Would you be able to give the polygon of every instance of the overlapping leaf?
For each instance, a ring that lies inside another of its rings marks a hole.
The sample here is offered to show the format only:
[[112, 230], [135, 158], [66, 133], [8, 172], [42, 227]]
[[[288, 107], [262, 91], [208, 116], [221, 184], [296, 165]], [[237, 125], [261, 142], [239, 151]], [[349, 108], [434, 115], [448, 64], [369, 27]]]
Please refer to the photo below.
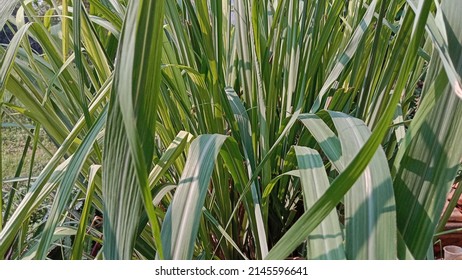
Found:
[[141, 208], [143, 202], [147, 213], [158, 251], [162, 257], [162, 250], [160, 242], [160, 230], [152, 202], [151, 192], [148, 181], [148, 173], [150, 169], [154, 148], [154, 141], [156, 118], [156, 110], [161, 78], [160, 59], [163, 16], [163, 7], [164, 1], [132, 1], [128, 8], [124, 24], [118, 55], [119, 60], [115, 72], [113, 92], [109, 109], [105, 141], [105, 151], [103, 165], [103, 195], [105, 210], [104, 236], [105, 240], [104, 255], [105, 259], [131, 259]]

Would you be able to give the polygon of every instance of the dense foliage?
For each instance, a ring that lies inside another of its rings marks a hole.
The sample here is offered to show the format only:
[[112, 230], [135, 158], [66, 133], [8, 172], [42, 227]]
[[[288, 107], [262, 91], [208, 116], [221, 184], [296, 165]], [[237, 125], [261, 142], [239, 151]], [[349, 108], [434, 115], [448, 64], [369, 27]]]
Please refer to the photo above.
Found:
[[[157, 0], [21, 1], [0, 1], [0, 25], [15, 31], [9, 43], [0, 46], [0, 74], [1, 116], [11, 118], [28, 133], [28, 142], [34, 153], [42, 143], [39, 133], [44, 131], [56, 146], [56, 151], [38, 175], [21, 160], [17, 168], [30, 170], [25, 191], [17, 192], [7, 184], [2, 185], [0, 228], [0, 258], [17, 259], [155, 259], [414, 259], [432, 258], [433, 242], [448, 215], [440, 219], [447, 194], [455, 178], [462, 156], [461, 129], [462, 9], [457, 0], [326, 0], [245, 0], [223, 1], [191, 0], [165, 1]], [[25, 181], [18, 177], [7, 182]]]

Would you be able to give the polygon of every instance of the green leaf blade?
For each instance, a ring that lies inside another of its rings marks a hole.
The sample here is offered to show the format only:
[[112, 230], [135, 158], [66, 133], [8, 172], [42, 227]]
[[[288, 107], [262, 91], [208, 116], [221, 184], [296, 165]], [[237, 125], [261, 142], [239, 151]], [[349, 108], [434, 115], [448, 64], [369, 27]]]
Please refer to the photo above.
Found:
[[202, 210], [214, 165], [215, 160], [226, 138], [224, 135], [201, 135], [192, 142], [187, 161], [173, 200], [168, 210], [162, 226], [162, 245], [165, 250], [165, 259], [191, 259], [193, 256], [193, 251], [195, 240], [199, 227]]
[[[346, 260], [345, 250], [343, 246], [343, 234], [341, 229], [338, 215], [337, 215], [335, 208], [308, 237], [308, 259], [331, 260]], [[303, 192], [305, 209], [311, 208], [318, 198], [322, 196], [329, 186], [329, 182], [321, 157], [317, 151], [306, 147], [294, 146], [300, 172], [300, 176]]]

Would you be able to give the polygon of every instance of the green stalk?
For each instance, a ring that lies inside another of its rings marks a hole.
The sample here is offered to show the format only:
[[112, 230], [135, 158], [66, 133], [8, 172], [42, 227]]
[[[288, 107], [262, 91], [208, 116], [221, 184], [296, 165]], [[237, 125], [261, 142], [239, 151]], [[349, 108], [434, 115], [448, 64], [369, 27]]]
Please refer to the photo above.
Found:
[[370, 62], [367, 67], [368, 67], [366, 77], [361, 91], [360, 100], [360, 104], [356, 113], [356, 117], [364, 119], [367, 114], [368, 106], [368, 100], [371, 96], [369, 93], [370, 90], [375, 68], [375, 64], [378, 52], [379, 47], [379, 43], [381, 39], [381, 32], [383, 24], [383, 20], [385, 15], [388, 1], [382, 0], [381, 6], [376, 28], [375, 33]]
[[67, 59], [68, 52], [69, 46], [69, 31], [68, 20], [67, 18], [69, 13], [68, 12], [68, 0], [62, 0], [62, 17], [61, 21], [62, 25], [62, 49], [63, 63], [65, 63]]

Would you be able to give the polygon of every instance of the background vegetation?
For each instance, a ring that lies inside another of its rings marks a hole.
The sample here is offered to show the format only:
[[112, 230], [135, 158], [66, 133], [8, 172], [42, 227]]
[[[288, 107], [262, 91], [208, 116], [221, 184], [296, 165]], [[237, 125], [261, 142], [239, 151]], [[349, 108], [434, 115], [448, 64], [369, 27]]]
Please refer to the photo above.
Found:
[[[462, 156], [461, 136], [462, 7], [457, 0], [351, 0], [341, 1], [257, 0], [213, 1], [201, 0], [163, 1], [158, 0], [20, 1], [0, 1], [0, 25], [15, 31], [10, 43], [0, 46], [0, 87], [2, 124], [22, 131], [23, 155], [11, 150], [0, 158], [2, 165], [15, 157], [15, 175], [4, 169], [0, 209], [0, 259], [275, 259], [296, 258], [319, 259], [432, 259], [433, 243], [449, 215], [442, 213], [445, 199], [457, 173]], [[2, 142], [13, 136], [3, 128]]]

